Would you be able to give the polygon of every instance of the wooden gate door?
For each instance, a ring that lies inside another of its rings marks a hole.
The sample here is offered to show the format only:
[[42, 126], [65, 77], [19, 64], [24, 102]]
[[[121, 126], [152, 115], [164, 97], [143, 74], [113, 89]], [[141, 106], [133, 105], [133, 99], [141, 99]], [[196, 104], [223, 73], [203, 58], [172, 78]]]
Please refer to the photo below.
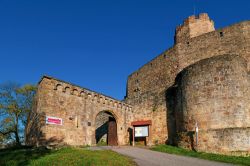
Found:
[[116, 146], [118, 145], [117, 130], [117, 125], [115, 121], [110, 121], [108, 125], [108, 145], [111, 146]]

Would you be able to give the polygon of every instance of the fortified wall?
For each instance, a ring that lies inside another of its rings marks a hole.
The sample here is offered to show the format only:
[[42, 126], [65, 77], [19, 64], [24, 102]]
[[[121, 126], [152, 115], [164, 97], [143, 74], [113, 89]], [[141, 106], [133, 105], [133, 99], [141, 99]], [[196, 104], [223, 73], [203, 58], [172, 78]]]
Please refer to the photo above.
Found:
[[[129, 136], [127, 130], [128, 118], [131, 116], [125, 115], [132, 111], [132, 106], [112, 98], [78, 86], [50, 77], [44, 76], [39, 83], [36, 98], [35, 108], [33, 110], [26, 130], [27, 130], [26, 140], [27, 144], [40, 146], [45, 145], [45, 146], [50, 145], [51, 146], [60, 144], [73, 145], [96, 145], [96, 131], [101, 125], [105, 125], [107, 119], [102, 115], [107, 111], [117, 120], [117, 128], [118, 144], [121, 145], [128, 144], [128, 138]], [[46, 116], [59, 117], [63, 120], [63, 125], [46, 125], [45, 120]]]
[[[179, 116], [176, 112], [176, 103], [181, 102], [186, 106], [186, 101], [181, 101], [180, 96], [175, 95], [175, 89], [180, 85], [176, 83], [176, 77], [186, 68], [197, 63], [202, 60], [224, 55], [240, 57], [246, 61], [241, 64], [240, 62], [238, 66], [244, 64], [245, 68], [241, 70], [236, 64], [235, 73], [239, 74], [238, 78], [234, 77], [235, 82], [240, 81], [242, 73], [245, 81], [250, 68], [250, 22], [246, 21], [227, 27], [221, 29], [215, 30], [213, 21], [209, 18], [207, 14], [201, 14], [198, 16], [192, 16], [186, 19], [183, 24], [177, 27], [175, 37], [175, 43], [173, 47], [165, 51], [154, 59], [143, 66], [129, 76], [127, 84], [127, 95], [125, 101], [133, 106], [135, 113], [133, 119], [152, 119], [152, 144], [163, 143], [176, 144], [185, 147], [190, 148], [195, 145], [195, 140], [190, 140], [194, 138], [194, 132], [195, 120], [188, 120], [189, 128], [184, 131], [189, 131], [193, 134], [184, 138], [182, 134], [178, 132], [178, 126], [182, 120], [183, 116]], [[228, 118], [230, 117], [239, 116], [237, 120], [246, 122], [249, 119], [250, 111], [248, 106], [244, 106], [243, 111], [238, 112], [236, 108], [227, 110], [227, 108], [221, 109], [219, 107], [213, 108], [214, 115], [210, 118], [217, 118], [218, 124], [217, 128], [222, 130], [218, 132], [212, 130], [220, 141], [215, 140], [211, 142], [217, 147], [209, 147], [208, 144], [203, 144], [207, 140], [213, 137], [214, 135], [199, 136], [205, 141], [198, 146], [204, 151], [222, 153], [226, 153], [230, 151], [247, 151], [250, 147], [250, 142], [249, 123], [245, 123], [237, 127], [233, 130], [229, 131], [232, 126], [232, 122]], [[200, 85], [196, 91], [190, 91], [189, 95], [191, 99], [195, 93], [201, 93], [201, 91], [208, 91], [208, 95], [216, 93], [220, 93], [225, 96], [222, 100], [220, 96], [214, 95], [213, 100], [217, 100], [226, 105], [230, 104], [227, 98], [232, 97], [231, 92], [240, 93], [236, 91], [246, 90], [243, 88], [238, 89], [233, 85], [228, 85], [225, 89], [221, 89], [220, 85], [216, 83], [213, 76], [207, 74], [211, 82], [217, 88], [213, 89], [209, 88], [209, 82]], [[190, 117], [192, 110], [199, 112], [202, 107], [207, 107], [208, 110], [212, 109], [209, 105], [211, 101], [204, 96], [200, 96], [200, 100], [201, 106], [189, 105], [190, 107], [180, 111], [186, 113], [185, 118]], [[208, 65], [196, 70], [192, 70], [193, 75], [200, 75], [200, 79], [195, 81], [200, 81], [205, 73], [207, 68], [215, 66]], [[229, 148], [229, 141], [236, 137], [235, 132], [239, 131], [242, 132], [242, 139], [238, 140], [234, 148]], [[205, 113], [196, 118], [201, 131], [209, 129], [209, 125], [205, 128], [204, 121], [199, 121], [199, 117], [206, 116]], [[225, 67], [220, 59], [221, 68], [230, 68], [225, 60]], [[248, 89], [249, 86], [243, 85], [237, 85], [238, 88], [242, 86]], [[223, 112], [221, 116], [216, 116], [217, 112]], [[249, 100], [244, 100], [245, 105], [249, 104]], [[223, 131], [228, 132], [222, 137]], [[211, 60], [204, 63], [213, 63]], [[220, 70], [214, 72], [218, 75]], [[191, 79], [187, 77], [184, 82]], [[236, 115], [240, 112], [242, 116]], [[222, 139], [227, 141], [223, 143]], [[190, 98], [184, 98], [187, 100]]]
[[[250, 100], [249, 96], [250, 44], [250, 21], [241, 22], [215, 31], [214, 23], [206, 13], [198, 16], [190, 16], [176, 29], [174, 46], [161, 54], [140, 68], [129, 76], [127, 82], [127, 94], [123, 102], [78, 86], [47, 76], [43, 77], [39, 84], [35, 105], [26, 129], [26, 141], [32, 145], [64, 144], [75, 145], [95, 145], [100, 140], [104, 140], [108, 137], [112, 138], [109, 145], [124, 145], [130, 143], [132, 122], [141, 121], [150, 121], [150, 127], [148, 140], [148, 145], [166, 143], [200, 151], [228, 154], [250, 153]], [[61, 117], [64, 125], [45, 125], [45, 116]], [[196, 123], [199, 129], [199, 136], [195, 138], [195, 129]], [[112, 136], [117, 134], [117, 138]]]
[[191, 140], [195, 141], [194, 132], [194, 127], [195, 123], [198, 123], [199, 129], [198, 147], [195, 148], [200, 151], [221, 152], [242, 152], [250, 150], [249, 135], [250, 137], [250, 96], [250, 78], [248, 73], [246, 60], [237, 55], [222, 55], [202, 60], [188, 67], [178, 74], [176, 81], [176, 89], [175, 98], [179, 99], [175, 101], [176, 123], [176, 131], [178, 134], [178, 145], [186, 147], [193, 148]]

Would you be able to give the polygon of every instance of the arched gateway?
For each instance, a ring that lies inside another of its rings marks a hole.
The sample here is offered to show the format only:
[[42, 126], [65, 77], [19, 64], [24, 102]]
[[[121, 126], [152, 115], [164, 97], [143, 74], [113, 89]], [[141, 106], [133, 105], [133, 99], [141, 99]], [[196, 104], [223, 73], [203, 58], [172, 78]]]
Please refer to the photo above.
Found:
[[62, 144], [78, 146], [87, 145], [94, 145], [101, 143], [114, 146], [117, 145], [125, 145], [128, 141], [128, 131], [127, 131], [129, 124], [126, 117], [132, 109], [131, 106], [123, 102], [112, 98], [66, 82], [46, 76], [39, 82], [36, 102], [28, 123], [27, 130], [27, 143], [33, 145], [46, 145], [44, 146]]
[[115, 117], [111, 112], [112, 111], [102, 111], [97, 114], [95, 122], [95, 134], [96, 144], [99, 145], [103, 145], [116, 146], [118, 145], [117, 128], [117, 121]]

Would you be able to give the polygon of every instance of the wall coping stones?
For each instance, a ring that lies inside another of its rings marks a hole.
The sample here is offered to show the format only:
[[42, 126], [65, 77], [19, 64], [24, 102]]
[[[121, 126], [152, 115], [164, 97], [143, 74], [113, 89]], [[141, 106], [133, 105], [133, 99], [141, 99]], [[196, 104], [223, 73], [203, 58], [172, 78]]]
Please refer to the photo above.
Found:
[[[96, 102], [119, 108], [125, 110], [132, 110], [132, 106], [122, 101], [115, 99], [111, 97], [94, 91], [68, 82], [55, 78], [50, 76], [44, 75], [38, 83], [38, 86], [45, 78], [53, 81], [54, 90], [58, 90], [58, 86], [62, 86], [64, 87], [63, 88], [62, 92], [65, 93], [68, 88], [70, 89], [70, 94], [79, 97], [84, 97], [85, 99], [89, 99], [93, 101], [94, 102]], [[63, 86], [65, 83], [66, 85]]]

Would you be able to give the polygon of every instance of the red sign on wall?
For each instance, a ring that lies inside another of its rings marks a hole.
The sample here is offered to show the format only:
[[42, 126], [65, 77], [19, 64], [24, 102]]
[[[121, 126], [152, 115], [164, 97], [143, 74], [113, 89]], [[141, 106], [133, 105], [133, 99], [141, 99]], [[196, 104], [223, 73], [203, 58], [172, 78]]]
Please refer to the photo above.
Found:
[[46, 124], [58, 125], [62, 125], [62, 119], [60, 118], [54, 117], [46, 116]]

